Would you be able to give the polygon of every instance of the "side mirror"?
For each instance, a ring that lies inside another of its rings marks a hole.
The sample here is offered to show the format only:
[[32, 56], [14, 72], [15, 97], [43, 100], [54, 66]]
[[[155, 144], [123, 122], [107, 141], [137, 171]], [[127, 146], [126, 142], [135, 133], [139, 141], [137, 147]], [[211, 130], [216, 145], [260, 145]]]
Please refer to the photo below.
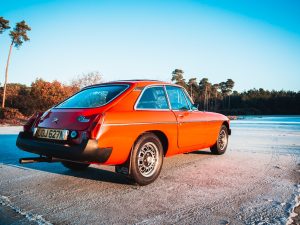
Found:
[[198, 107], [199, 109], [199, 104], [198, 103], [194, 103], [192, 106], [192, 110], [199, 110]]

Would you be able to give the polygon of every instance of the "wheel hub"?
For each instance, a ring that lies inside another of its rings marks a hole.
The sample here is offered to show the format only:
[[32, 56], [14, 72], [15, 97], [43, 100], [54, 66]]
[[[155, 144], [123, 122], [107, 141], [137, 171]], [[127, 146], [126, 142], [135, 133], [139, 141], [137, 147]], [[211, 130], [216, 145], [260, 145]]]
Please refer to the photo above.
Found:
[[158, 164], [158, 149], [156, 145], [155, 144], [151, 142], [148, 142], [142, 146], [139, 151], [138, 156], [138, 168], [142, 175], [146, 177], [149, 177], [154, 174], [155, 171]]
[[220, 150], [222, 150], [226, 147], [227, 143], [227, 135], [225, 131], [223, 130], [222, 130], [219, 135], [218, 140], [218, 144], [220, 148]]

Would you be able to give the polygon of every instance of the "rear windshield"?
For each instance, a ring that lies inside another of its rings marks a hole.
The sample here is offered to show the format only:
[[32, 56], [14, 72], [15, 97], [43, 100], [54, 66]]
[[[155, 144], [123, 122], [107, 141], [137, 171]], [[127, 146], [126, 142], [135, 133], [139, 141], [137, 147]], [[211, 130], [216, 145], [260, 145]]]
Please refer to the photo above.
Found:
[[104, 86], [99, 86], [82, 90], [68, 99], [56, 106], [55, 108], [90, 108], [99, 107], [104, 105], [111, 101], [123, 92], [128, 88], [128, 85], [102, 85]]

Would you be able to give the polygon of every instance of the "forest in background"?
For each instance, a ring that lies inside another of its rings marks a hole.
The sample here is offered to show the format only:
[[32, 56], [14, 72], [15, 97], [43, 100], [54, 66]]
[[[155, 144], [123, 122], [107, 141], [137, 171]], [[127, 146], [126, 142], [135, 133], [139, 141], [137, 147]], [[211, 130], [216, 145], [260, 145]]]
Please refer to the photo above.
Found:
[[176, 68], [172, 73], [172, 81], [177, 84], [185, 88], [198, 106], [199, 109], [203, 111], [210, 111], [222, 113], [226, 115], [300, 115], [300, 91], [296, 92], [283, 90], [266, 90], [262, 88], [256, 89], [251, 89], [246, 91], [240, 92], [233, 90], [235, 83], [232, 79], [228, 79], [219, 83], [211, 84], [208, 78], [202, 78], [198, 81], [196, 77], [186, 81], [184, 77], [184, 71]]
[[[261, 88], [240, 92], [233, 90], [235, 82], [231, 79], [215, 84], [209, 82], [208, 78], [203, 78], [198, 81], [197, 78], [192, 78], [187, 81], [184, 78], [184, 71], [177, 69], [172, 72], [171, 80], [175, 83], [185, 88], [198, 106], [199, 110], [206, 111], [220, 112], [226, 115], [300, 115], [300, 92], [286, 91], [265, 90]], [[93, 72], [76, 77], [66, 85], [56, 80], [51, 82], [38, 78], [29, 87], [23, 84], [11, 83], [7, 83], [6, 106], [7, 107], [0, 109], [0, 120], [12, 120], [18, 118], [26, 118], [37, 112], [45, 111], [86, 86], [103, 82], [103, 76], [98, 72]], [[3, 87], [0, 87], [0, 99], [2, 99]]]

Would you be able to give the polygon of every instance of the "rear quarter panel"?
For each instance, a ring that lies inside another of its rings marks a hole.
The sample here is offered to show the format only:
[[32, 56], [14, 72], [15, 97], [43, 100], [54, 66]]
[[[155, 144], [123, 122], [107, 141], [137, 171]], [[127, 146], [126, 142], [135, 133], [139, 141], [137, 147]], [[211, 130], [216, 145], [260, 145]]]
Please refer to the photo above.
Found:
[[103, 130], [99, 140], [100, 147], [109, 146], [113, 147], [112, 154], [106, 164], [120, 164], [126, 161], [129, 155], [131, 149], [134, 143], [138, 138], [142, 134], [148, 131], [159, 131], [163, 132], [166, 136], [168, 140], [169, 145], [168, 149], [168, 156], [174, 154], [178, 153], [177, 149], [177, 124], [175, 120], [175, 116], [170, 112], [155, 112], [155, 114], [150, 111], [133, 111], [131, 112], [108, 112], [105, 116], [105, 120], [103, 126]]

